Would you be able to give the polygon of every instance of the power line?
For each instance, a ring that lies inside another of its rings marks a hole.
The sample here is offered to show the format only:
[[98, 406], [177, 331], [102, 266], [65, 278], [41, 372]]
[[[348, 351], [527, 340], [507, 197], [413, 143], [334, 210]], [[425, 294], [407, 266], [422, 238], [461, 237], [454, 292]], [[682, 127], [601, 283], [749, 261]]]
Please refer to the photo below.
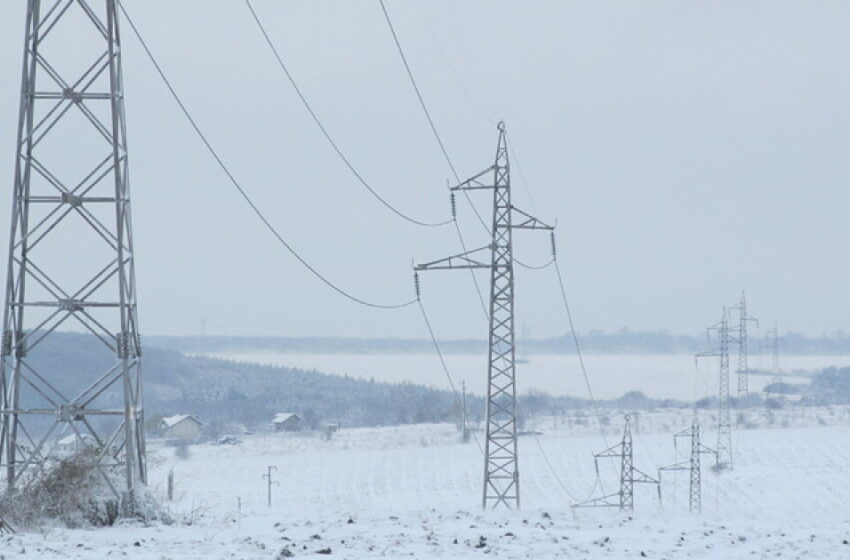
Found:
[[450, 60], [437, 37], [431, 24], [422, 7], [421, 2], [416, 1], [417, 8], [428, 31], [442, 58], [450, 72], [471, 103], [485, 120], [492, 125], [498, 125], [497, 121], [491, 118], [472, 94]]
[[[459, 176], [447, 151], [429, 111], [419, 88], [383, 0], [379, 0], [384, 15], [409, 79], [437, 142], [455, 178], [460, 182]], [[558, 271], [559, 280], [562, 290], [562, 294], [573, 333], [582, 369], [599, 427], [606, 445], [607, 443], [595, 400], [593, 395], [569, 309], [561, 278]], [[559, 478], [547, 456], [538, 437], [537, 443], [551, 471], [559, 484], [569, 497], [573, 497], [569, 491]], [[490, 234], [490, 229], [472, 201], [468, 193], [464, 189], [463, 194], [483, 228]], [[554, 263], [557, 269], [557, 261], [554, 255], [552, 260], [545, 264], [538, 266], [527, 265], [512, 256], [512, 260], [528, 270], [541, 270], [550, 266]], [[489, 317], [480, 290], [473, 274], [472, 278], [484, 309], [485, 318]], [[461, 232], [456, 221], [456, 228], [463, 250], [467, 251]], [[534, 202], [527, 185], [524, 181], [524, 187], [534, 207]], [[521, 178], [525, 181], [524, 176], [520, 170]], [[473, 273], [472, 268], [469, 273]]]
[[383, 0], [379, 0], [380, 5], [400, 56], [410, 81], [418, 98], [420, 105], [427, 119], [444, 157], [456, 180], [460, 182], [461, 180], [442, 140], [425, 102], [414, 76], [395, 29]]
[[[399, 38], [385, 5], [384, 0], [379, 0], [380, 5], [393, 38], [396, 47], [405, 68], [407, 75], [429, 124], [433, 134], [446, 161], [456, 181], [460, 183], [461, 179], [439, 133], [416, 80], [400, 42]], [[464, 196], [483, 228], [490, 234], [489, 229], [485, 221], [472, 201], [468, 193], [464, 192]]]
[[514, 256], [514, 261], [522, 267], [529, 270], [536, 271], [542, 270], [547, 268], [555, 263], [555, 258], [551, 259], [547, 262], [541, 265], [529, 265], [522, 262]]
[[424, 222], [411, 217], [394, 206], [381, 196], [363, 177], [344, 154], [316, 113], [298, 85], [266, 30], [259, 16], [253, 7], [250, 0], [245, 0], [246, 5], [270, 49], [277, 61], [279, 66], [298, 96], [314, 122], [338, 156], [362, 186], [366, 188], [376, 199], [388, 209], [403, 219], [416, 225], [428, 227], [436, 227], [450, 224], [451, 219], [439, 222]]
[[157, 72], [193, 129], [229, 180], [257, 217], [288, 252], [319, 280], [342, 296], [354, 302], [367, 307], [382, 309], [397, 309], [407, 307], [416, 303], [416, 299], [396, 304], [381, 304], [358, 298], [339, 287], [328, 279], [303, 258], [284, 238], [270, 222], [239, 183], [208, 140], [173, 87], [127, 12], [121, 0], [116, 1], [134, 33]]
[[[407, 75], [440, 149], [457, 183], [462, 182], [459, 175], [440, 135], [415, 78], [383, 0], [379, 0], [382, 11], [398, 52], [405, 68]], [[469, 269], [470, 277], [481, 305], [485, 321], [489, 321], [489, 313], [480, 287], [478, 283], [473, 269]], [[474, 213], [477, 219], [489, 236], [490, 231], [485, 221], [470, 197], [468, 192], [462, 191], [463, 196]], [[463, 253], [468, 251], [464, 237], [457, 221], [454, 199], [452, 199], [452, 214], [455, 228]]]
[[[417, 292], [417, 301], [432, 342], [439, 358], [441, 365], [451, 388], [460, 405], [463, 406], [463, 401], [457, 389], [452, 376], [445, 360], [444, 355], [440, 347], [428, 316]], [[484, 450], [477, 436], [472, 432], [473, 438], [483, 456]]]
[[575, 347], [580, 366], [584, 379], [587, 391], [591, 401], [595, 417], [599, 426], [601, 435], [606, 447], [608, 446], [607, 439], [600, 419], [600, 415], [597, 402], [594, 396], [588, 373], [585, 364], [577, 333], [566, 293], [561, 271], [557, 259], [555, 259], [555, 269], [563, 302]]
[[[487, 322], [489, 318], [489, 314], [486, 303], [485, 303], [483, 294], [475, 276], [474, 270], [469, 268], [470, 277], [475, 288], [483, 313], [485, 322]], [[455, 227], [463, 252], [467, 254], [468, 250], [465, 241], [456, 219], [455, 217], [454, 222]]]
[[517, 166], [522, 184], [531, 204], [531, 209], [537, 214], [539, 213], [538, 209], [529, 187], [528, 182], [525, 177], [522, 166], [513, 143], [508, 138], [508, 144]]

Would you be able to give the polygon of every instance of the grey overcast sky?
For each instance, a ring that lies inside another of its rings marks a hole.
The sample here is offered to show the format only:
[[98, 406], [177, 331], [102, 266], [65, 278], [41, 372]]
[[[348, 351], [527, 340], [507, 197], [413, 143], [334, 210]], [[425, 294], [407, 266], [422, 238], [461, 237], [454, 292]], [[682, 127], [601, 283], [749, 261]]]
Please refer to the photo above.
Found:
[[[745, 287], [754, 315], [812, 335], [850, 328], [850, 225], [850, 78], [850, 3], [842, 1], [507, 1], [386, 1], [433, 118], [461, 175], [471, 175], [491, 164], [496, 143], [495, 119], [506, 119], [513, 149], [515, 204], [557, 224], [560, 258], [579, 329], [661, 329], [692, 334], [718, 319], [721, 305], [733, 303]], [[323, 273], [360, 297], [389, 303], [413, 297], [411, 260], [432, 260], [461, 250], [452, 228], [422, 228], [403, 222], [371, 198], [336, 157], [281, 74], [241, 0], [123, 0], [126, 7], [197, 120], [238, 177], [286, 237]], [[425, 336], [418, 310], [378, 311], [357, 307], [315, 281], [257, 222], [193, 134], [124, 23], [125, 75], [142, 332], [153, 334], [197, 334], [204, 317], [208, 334]], [[447, 168], [409, 84], [377, 0], [253, 1], [306, 96], [356, 167], [390, 201], [423, 221], [448, 218]], [[11, 196], [25, 1], [0, 1], [0, 177], [0, 215], [7, 224]], [[484, 336], [483, 317], [467, 273], [432, 273], [423, 278], [423, 299], [441, 336]], [[567, 329], [553, 270], [532, 272], [517, 270], [518, 320], [534, 336], [558, 334]], [[541, 263], [549, 256], [546, 235], [520, 232], [516, 251], [526, 262]], [[470, 247], [488, 242], [466, 205], [459, 210]], [[481, 212], [489, 211], [488, 197], [476, 194]], [[520, 165], [534, 201], [529, 200], [516, 164]], [[76, 44], [67, 44], [65, 56], [75, 55]]]

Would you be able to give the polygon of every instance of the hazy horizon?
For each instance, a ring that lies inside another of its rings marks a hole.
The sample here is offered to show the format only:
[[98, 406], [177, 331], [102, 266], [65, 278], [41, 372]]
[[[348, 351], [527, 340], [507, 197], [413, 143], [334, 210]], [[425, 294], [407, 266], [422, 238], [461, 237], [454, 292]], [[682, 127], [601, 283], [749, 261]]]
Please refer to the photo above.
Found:
[[[743, 288], [761, 325], [816, 335], [850, 329], [850, 261], [838, 250], [847, 240], [850, 162], [845, 153], [850, 137], [849, 4], [836, 2], [574, 3], [387, 2], [418, 82], [460, 175], [467, 177], [491, 165], [496, 139], [495, 120], [506, 119], [512, 149], [514, 199], [518, 206], [558, 225], [559, 256], [579, 331], [658, 328], [693, 335], [719, 319], [721, 306], [734, 304]], [[413, 297], [412, 264], [460, 252], [453, 228], [418, 228], [391, 214], [360, 187], [323, 139], [280, 72], [242, 2], [125, 0], [124, 4], [202, 128], [275, 225], [315, 267], [361, 298], [391, 303]], [[206, 333], [244, 335], [428, 336], [417, 310], [379, 311], [357, 307], [317, 282], [258, 224], [191, 132], [124, 21], [122, 29], [141, 332], [170, 335]], [[280, 3], [258, 0], [254, 4], [299, 84], [350, 160], [384, 197], [419, 220], [440, 220], [450, 216], [445, 181], [450, 174], [412, 92], [377, 2]], [[0, 125], [0, 222], [9, 224], [25, 2], [0, 2]], [[482, 337], [487, 329], [467, 274], [434, 272], [422, 276], [422, 296], [440, 338]], [[517, 323], [536, 339], [568, 331], [553, 272], [517, 270]], [[546, 234], [517, 234], [517, 256], [533, 265], [550, 256]], [[462, 200], [458, 214], [470, 248], [487, 244], [487, 238]], [[480, 211], [488, 212], [487, 197], [474, 195]], [[9, 231], [0, 226], [0, 247]]]

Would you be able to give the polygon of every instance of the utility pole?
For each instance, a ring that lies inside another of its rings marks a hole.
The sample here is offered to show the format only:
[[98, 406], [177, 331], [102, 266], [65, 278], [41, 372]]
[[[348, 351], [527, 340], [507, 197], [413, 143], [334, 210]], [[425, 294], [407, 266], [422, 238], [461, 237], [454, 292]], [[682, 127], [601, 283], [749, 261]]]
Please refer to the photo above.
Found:
[[[127, 515], [134, 511], [134, 489], [146, 482], [145, 447], [140, 338], [138, 328], [122, 68], [122, 51], [116, 1], [63, 0], [47, 3], [27, 0], [20, 112], [18, 121], [12, 209], [0, 359], [0, 459], [9, 491], [44, 475], [46, 463], [60, 439], [72, 434], [79, 441], [89, 437], [100, 451], [90, 459], [99, 471], [119, 470], [125, 479], [122, 485], [109, 484]], [[72, 325], [92, 335], [93, 344], [78, 349], [109, 364], [104, 371], [91, 371], [87, 380], [72, 383], [66, 364], [44, 359], [57, 329]], [[91, 57], [74, 61], [78, 45], [91, 45]]]
[[728, 320], [728, 309], [724, 306], [721, 321], [707, 329], [710, 340], [712, 332], [717, 332], [719, 340], [719, 347], [715, 350], [695, 355], [695, 358], [714, 356], [719, 357], [718, 423], [716, 464], [720, 468], [732, 468], [732, 450], [730, 400], [729, 373], [730, 375], [729, 348], [731, 338]]
[[[493, 207], [490, 244], [477, 249], [416, 266], [417, 279], [419, 271], [455, 269], [485, 269], [490, 271], [489, 335], [484, 478], [482, 498], [483, 507], [504, 505], [509, 508], [520, 508], [520, 498], [516, 417], [514, 287], [514, 280], [512, 232], [516, 229], [543, 230], [550, 231], [554, 229], [512, 205], [511, 197], [510, 169], [505, 124], [501, 121], [498, 125], [499, 136], [494, 164], [471, 178], [451, 188], [452, 194], [456, 191], [490, 190], [493, 194]], [[490, 260], [486, 263], [482, 255], [490, 252]]]
[[742, 289], [740, 302], [731, 309], [738, 310], [739, 324], [737, 331], [738, 351], [738, 364], [737, 375], [738, 379], [737, 394], [739, 398], [747, 396], [748, 392], [748, 376], [749, 372], [748, 361], [748, 347], [747, 322], [755, 322], [758, 326], [758, 320], [748, 315], [747, 311], [746, 298], [745, 292]]
[[273, 466], [267, 466], [267, 473], [262, 475], [263, 479], [267, 479], [267, 504], [270, 509], [272, 506], [272, 485], [278, 485], [279, 487], [279, 482], [273, 480], [273, 471], [277, 471], [277, 467]]
[[461, 426], [462, 440], [464, 443], [468, 441], [470, 435], [468, 427], [467, 414], [466, 387], [466, 383], [464, 379], [461, 382], [462, 393], [461, 408]]
[[620, 478], [619, 489], [617, 493], [591, 499], [571, 506], [575, 508], [592, 507], [618, 507], [622, 511], [634, 511], [634, 485], [642, 483], [659, 485], [659, 480], [644, 473], [634, 466], [633, 447], [633, 442], [629, 415], [626, 415], [623, 435], [621, 442], [600, 453], [594, 455], [595, 466], [598, 477], [599, 472], [598, 459], [603, 458], [620, 458]]
[[690, 457], [688, 461], [659, 468], [659, 496], [660, 490], [661, 473], [665, 471], [689, 471], [689, 512], [694, 513], [701, 513], [701, 463], [700, 456], [707, 453], [716, 454], [716, 451], [701, 444], [698, 418], [695, 412], [691, 427], [674, 434], [674, 446], [676, 446], [679, 438], [690, 438]]

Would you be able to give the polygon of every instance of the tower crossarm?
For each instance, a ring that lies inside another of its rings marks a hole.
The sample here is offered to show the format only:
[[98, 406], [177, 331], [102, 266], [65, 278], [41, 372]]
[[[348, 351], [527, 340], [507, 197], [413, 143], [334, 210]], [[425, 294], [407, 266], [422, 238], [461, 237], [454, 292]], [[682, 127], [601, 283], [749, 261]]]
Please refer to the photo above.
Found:
[[513, 214], [511, 227], [514, 229], [521, 229], [540, 230], [553, 231], [555, 227], [546, 224], [537, 218], [511, 205], [511, 209]]
[[658, 468], [658, 480], [660, 481], [662, 472], [681, 471], [690, 469], [690, 461], [684, 461], [682, 462], [664, 466]]
[[700, 444], [699, 449], [699, 453], [702, 454], [711, 454], [717, 456], [717, 451], [714, 449], [707, 446], [703, 444]]
[[647, 474], [632, 466], [632, 483], [638, 483], [659, 484], [659, 479], [654, 478]]
[[620, 507], [620, 493], [615, 493], [604, 496], [595, 498], [571, 505], [572, 508], [608, 507]]
[[450, 191], [480, 190], [493, 189], [497, 187], [492, 182], [492, 174], [496, 168], [495, 164], [464, 181], [456, 185], [450, 187]]
[[431, 270], [472, 269], [490, 269], [492, 264], [483, 260], [485, 258], [483, 254], [487, 251], [486, 258], [489, 258], [490, 245], [468, 251], [433, 261], [417, 265], [413, 268], [417, 272]]
[[702, 358], [717, 357], [721, 355], [719, 349], [714, 349], [716, 350], [711, 350], [695, 354], [694, 357], [695, 363], [698, 363], [699, 359]]
[[605, 450], [594, 455], [595, 459], [604, 458], [617, 458], [622, 457], [623, 453], [622, 449], [622, 445], [623, 444], [619, 443]]

